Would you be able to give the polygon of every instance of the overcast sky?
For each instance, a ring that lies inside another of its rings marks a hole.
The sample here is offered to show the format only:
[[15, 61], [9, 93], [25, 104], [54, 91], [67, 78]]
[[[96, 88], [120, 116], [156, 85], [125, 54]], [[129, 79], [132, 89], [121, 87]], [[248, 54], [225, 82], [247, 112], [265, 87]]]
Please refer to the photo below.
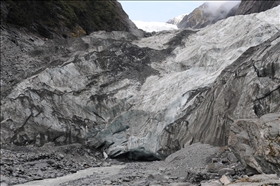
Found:
[[134, 21], [155, 22], [165, 22], [173, 18], [183, 14], [189, 13], [196, 8], [205, 2], [206, 1], [135, 1], [119, 0], [120, 4], [121, 3], [124, 10], [129, 16], [130, 19]]

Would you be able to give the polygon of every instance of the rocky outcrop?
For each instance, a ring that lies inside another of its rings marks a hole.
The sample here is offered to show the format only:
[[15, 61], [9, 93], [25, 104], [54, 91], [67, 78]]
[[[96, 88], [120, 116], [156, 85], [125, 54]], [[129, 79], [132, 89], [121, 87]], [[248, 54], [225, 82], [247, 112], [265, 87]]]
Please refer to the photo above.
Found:
[[222, 4], [214, 2], [207, 2], [192, 11], [191, 13], [187, 15], [177, 24], [178, 28], [184, 29], [185, 28], [192, 28], [197, 29], [202, 28], [215, 23], [220, 20], [224, 19], [231, 16], [234, 16], [238, 6], [239, 6], [239, 3], [233, 2], [227, 2]]
[[124, 31], [139, 32], [134, 24], [123, 10], [119, 2], [115, 0], [93, 1], [65, 1], [61, 0], [57, 1], [22, 1], [6, 0], [1, 2], [1, 25], [5, 23], [11, 24], [14, 26], [21, 27], [38, 34], [43, 37], [48, 38], [58, 38], [77, 37], [90, 34], [91, 32], [100, 30], [111, 31]]
[[[188, 30], [178, 30], [157, 33], [149, 37], [139, 39], [133, 34], [126, 32], [97, 32], [85, 37], [75, 39], [44, 41], [39, 39], [15, 41], [18, 45], [17, 51], [25, 49], [29, 52], [20, 52], [16, 55], [13, 47], [2, 50], [2, 55], [18, 64], [23, 60], [28, 65], [28, 60], [34, 65], [32, 73], [27, 68], [23, 71], [30, 74], [24, 79], [20, 79], [1, 100], [1, 143], [13, 143], [17, 145], [33, 144], [39, 146], [49, 142], [53, 142], [58, 145], [78, 142], [94, 148], [101, 148], [111, 157], [124, 157], [132, 159], [161, 159], [178, 150], [195, 142], [202, 142], [214, 145], [227, 145], [230, 127], [236, 119], [256, 119], [267, 113], [279, 112], [279, 47], [279, 20], [275, 18], [279, 11], [278, 7], [263, 13], [232, 17], [198, 31]], [[7, 65], [5, 73], [14, 73], [15, 66], [9, 66], [9, 60], [5, 60]], [[35, 70], [37, 62], [49, 64], [42, 69]], [[7, 33], [1, 41], [14, 43]], [[3, 75], [3, 83], [7, 82], [7, 77]]]
[[257, 13], [268, 10], [269, 9], [273, 8], [279, 5], [280, 5], [280, 1], [278, 0], [268, 0], [270, 1], [262, 0], [252, 0], [248, 1], [242, 0], [239, 7], [236, 12], [236, 15], [244, 15], [253, 13]]
[[256, 120], [245, 120], [240, 119], [235, 121], [231, 128], [229, 139], [229, 145], [239, 157], [244, 165], [250, 167], [254, 169], [259, 173], [270, 173], [280, 172], [280, 123], [280, 113], [269, 114], [263, 115], [260, 119]]

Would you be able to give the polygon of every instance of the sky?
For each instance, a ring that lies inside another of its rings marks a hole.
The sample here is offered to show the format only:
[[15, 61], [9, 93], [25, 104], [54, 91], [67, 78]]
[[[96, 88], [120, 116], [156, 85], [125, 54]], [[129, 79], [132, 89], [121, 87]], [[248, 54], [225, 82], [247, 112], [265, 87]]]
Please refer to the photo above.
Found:
[[[186, 0], [176, 1], [159, 1], [161, 0], [155, 1], [140, 1], [118, 0], [121, 4], [124, 10], [128, 15], [130, 19], [134, 22], [137, 27], [146, 31], [150, 32], [154, 31], [169, 30], [177, 29], [177, 26], [164, 23], [171, 19], [177, 17], [181, 15], [191, 13], [194, 9], [198, 7], [207, 1], [191, 1]], [[226, 1], [208, 1], [215, 5], [215, 6], [225, 2]], [[241, 0], [236, 0], [239, 1]]]
[[134, 21], [155, 22], [165, 22], [173, 18], [183, 14], [189, 13], [196, 8], [203, 4], [206, 1], [135, 1], [119, 0], [124, 10], [129, 16], [130, 19]]

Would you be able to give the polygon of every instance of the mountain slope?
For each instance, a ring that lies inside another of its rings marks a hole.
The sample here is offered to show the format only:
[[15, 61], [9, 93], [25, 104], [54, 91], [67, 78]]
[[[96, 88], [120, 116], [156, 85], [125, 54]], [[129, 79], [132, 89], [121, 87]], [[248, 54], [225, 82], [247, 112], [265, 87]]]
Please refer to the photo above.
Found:
[[187, 15], [179, 22], [177, 26], [182, 29], [185, 28], [193, 28], [197, 29], [205, 27], [205, 26], [213, 24], [222, 19], [224, 19], [233, 15], [234, 15], [239, 3], [237, 2], [227, 2], [223, 3], [211, 2], [207, 2], [195, 9], [188, 15]]
[[6, 23], [15, 25], [20, 27], [24, 27], [47, 38], [62, 37], [77, 37], [83, 35], [89, 34], [94, 31], [102, 30], [109, 31], [129, 31], [136, 28], [134, 24], [129, 20], [127, 15], [123, 10], [119, 2], [115, 0], [93, 1], [66, 1], [62, 0], [56, 1], [33, 1], [35, 0], [22, 1], [6, 0], [1, 2], [1, 23]]
[[248, 1], [242, 0], [240, 6], [236, 12], [236, 15], [244, 15], [254, 13], [258, 13], [264, 11], [265, 11], [272, 8], [277, 6], [280, 5], [280, 1], [278, 0], [268, 0], [270, 1], [262, 0], [252, 0]]

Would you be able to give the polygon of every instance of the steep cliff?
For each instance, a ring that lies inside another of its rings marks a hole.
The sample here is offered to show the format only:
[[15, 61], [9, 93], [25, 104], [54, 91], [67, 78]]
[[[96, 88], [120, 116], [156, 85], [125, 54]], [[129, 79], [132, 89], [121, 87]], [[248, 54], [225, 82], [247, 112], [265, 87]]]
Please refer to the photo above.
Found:
[[242, 0], [240, 5], [236, 12], [236, 15], [244, 15], [254, 13], [258, 13], [264, 11], [265, 11], [272, 8], [277, 6], [280, 5], [280, 1], [278, 0], [268, 0], [270, 1], [262, 0], [252, 0], [248, 1]]
[[102, 30], [109, 31], [127, 31], [136, 30], [135, 25], [129, 20], [127, 15], [123, 10], [119, 2], [115, 0], [93, 1], [66, 1], [62, 0], [56, 1], [33, 1], [35, 0], [22, 1], [6, 0], [1, 2], [1, 24], [4, 23], [12, 24], [17, 26], [26, 28], [46, 38], [65, 37], [63, 38], [72, 37], [77, 37], [88, 34], [94, 31]]
[[[237, 119], [257, 119], [266, 114], [280, 112], [279, 100], [280, 96], [280, 67], [279, 54], [280, 48], [279, 20], [277, 16], [280, 10], [280, 6], [258, 14], [231, 17], [197, 31], [191, 30], [179, 30], [162, 32], [140, 39], [131, 33], [118, 31], [112, 32], [95, 32], [85, 37], [68, 39], [44, 41], [40, 38], [22, 34], [17, 40], [10, 32], [1, 33], [1, 54], [6, 61], [3, 63], [5, 75], [1, 76], [1, 84], [7, 86], [6, 96], [1, 97], [1, 143], [21, 145], [32, 144], [41, 146], [48, 142], [53, 142], [58, 145], [78, 142], [93, 148], [101, 148], [111, 157], [127, 157], [133, 159], [161, 159], [178, 150], [195, 142], [202, 142], [218, 146], [227, 145], [231, 127]], [[18, 83], [8, 86], [12, 74], [16, 74], [17, 65], [28, 75]], [[273, 166], [266, 171], [280, 171]], [[37, 64], [48, 64], [43, 68], [38, 68]], [[9, 65], [10, 61], [16, 65]]]

